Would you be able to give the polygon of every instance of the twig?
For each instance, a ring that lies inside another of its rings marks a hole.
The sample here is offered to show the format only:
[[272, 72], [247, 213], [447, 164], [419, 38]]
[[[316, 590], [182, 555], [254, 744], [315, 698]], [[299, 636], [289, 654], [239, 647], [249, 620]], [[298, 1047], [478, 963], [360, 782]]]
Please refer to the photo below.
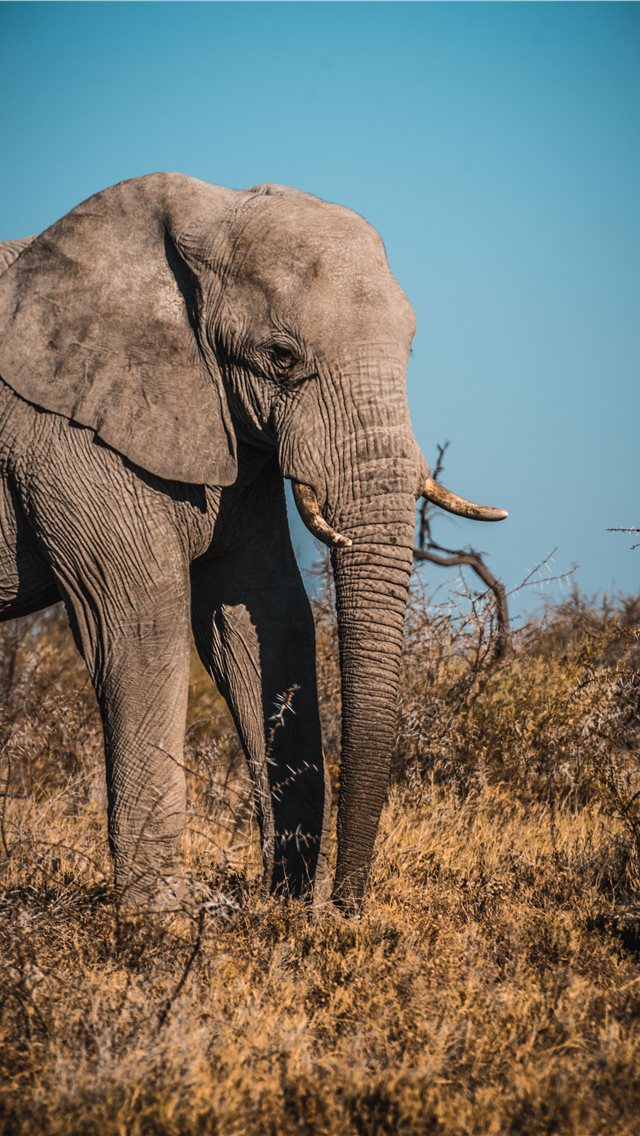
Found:
[[191, 950], [184, 967], [183, 972], [177, 984], [173, 993], [168, 999], [158, 1016], [158, 1033], [165, 1024], [176, 1000], [180, 995], [186, 983], [202, 944], [206, 909], [201, 905], [198, 915], [197, 933]]
[[[615, 527], [611, 528], [608, 528], [607, 531], [612, 532], [618, 532], [630, 534], [636, 534], [640, 533], [640, 528], [636, 527]], [[640, 543], [637, 543], [630, 546], [630, 550], [634, 550], [640, 547]]]
[[508, 592], [508, 596], [512, 596], [526, 587], [555, 582], [570, 578], [575, 573], [577, 565], [573, 564], [569, 569], [564, 572], [544, 577], [540, 579], [535, 578], [544, 566], [551, 561], [557, 550], [555, 546], [551, 551], [536, 564], [527, 574], [522, 581]]

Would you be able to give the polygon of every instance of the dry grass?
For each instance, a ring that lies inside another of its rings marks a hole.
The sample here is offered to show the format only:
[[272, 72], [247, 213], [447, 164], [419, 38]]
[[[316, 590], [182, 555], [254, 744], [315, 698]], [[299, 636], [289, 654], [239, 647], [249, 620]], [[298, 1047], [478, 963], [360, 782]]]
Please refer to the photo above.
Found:
[[[195, 666], [188, 751], [192, 813], [184, 853], [206, 899], [190, 913], [159, 919], [119, 919], [110, 901], [100, 734], [90, 690], [59, 616], [2, 630], [4, 688], [0, 926], [2, 944], [0, 1048], [2, 1132], [21, 1134], [370, 1134], [638, 1133], [640, 1124], [640, 811], [636, 800], [640, 602], [597, 610], [576, 598], [520, 632], [513, 655], [498, 667], [487, 667], [490, 625], [481, 611], [466, 625], [414, 603], [406, 653], [394, 784], [384, 816], [367, 911], [359, 923], [346, 923], [327, 910], [312, 920], [299, 905], [261, 899], [256, 839], [238, 747], [217, 695]], [[322, 706], [330, 754], [335, 752], [338, 713], [332, 618], [318, 603]]]

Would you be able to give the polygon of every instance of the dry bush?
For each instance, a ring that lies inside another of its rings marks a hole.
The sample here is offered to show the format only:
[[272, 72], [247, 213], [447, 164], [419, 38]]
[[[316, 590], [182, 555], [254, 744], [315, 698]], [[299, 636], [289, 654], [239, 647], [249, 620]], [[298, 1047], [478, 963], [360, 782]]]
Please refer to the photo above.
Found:
[[507, 785], [511, 796], [523, 801], [574, 804], [599, 797], [613, 770], [628, 783], [630, 797], [638, 770], [635, 758], [640, 740], [640, 604], [636, 598], [613, 607], [607, 600], [598, 608], [575, 593], [567, 603], [549, 608], [514, 634], [512, 653], [497, 665], [491, 662], [491, 631], [483, 612], [476, 609], [464, 621], [446, 611], [432, 612], [419, 601], [412, 606], [405, 648], [396, 770], [420, 772], [457, 789], [463, 796], [486, 783]]
[[[538, 1134], [637, 1133], [640, 1104], [640, 927], [637, 790], [639, 601], [597, 607], [576, 597], [520, 630], [510, 659], [490, 666], [491, 616], [476, 605], [465, 621], [416, 600], [409, 616], [393, 787], [383, 818], [369, 901], [361, 922], [346, 923], [328, 909], [313, 918], [301, 905], [261, 898], [259, 859], [248, 784], [229, 718], [209, 681], [194, 663], [187, 747], [191, 815], [183, 847], [189, 869], [201, 885], [202, 901], [180, 914], [152, 919], [118, 917], [110, 893], [100, 729], [91, 690], [59, 613], [0, 629], [2, 840], [0, 855], [0, 1129], [13, 1136], [249, 1134]], [[335, 773], [339, 728], [339, 680], [330, 597], [316, 601], [321, 708], [329, 759]]]

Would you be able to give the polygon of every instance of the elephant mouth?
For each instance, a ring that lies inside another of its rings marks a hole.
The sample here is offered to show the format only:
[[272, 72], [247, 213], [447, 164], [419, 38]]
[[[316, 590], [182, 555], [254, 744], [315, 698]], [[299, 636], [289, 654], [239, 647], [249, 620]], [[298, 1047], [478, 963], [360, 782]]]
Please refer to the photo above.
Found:
[[[292, 479], [293, 496], [300, 516], [307, 529], [319, 540], [330, 548], [336, 549], [350, 547], [353, 543], [351, 538], [336, 531], [324, 518], [314, 489], [308, 484]], [[508, 517], [507, 511], [499, 508], [478, 505], [459, 496], [427, 476], [420, 495], [425, 499], [456, 515], [471, 519], [485, 521], [499, 521]]]

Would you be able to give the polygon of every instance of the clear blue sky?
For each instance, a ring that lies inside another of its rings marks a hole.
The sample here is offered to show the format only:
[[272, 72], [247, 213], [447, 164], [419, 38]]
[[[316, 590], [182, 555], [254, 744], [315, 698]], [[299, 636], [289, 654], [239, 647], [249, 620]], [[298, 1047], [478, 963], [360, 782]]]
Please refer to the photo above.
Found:
[[[554, 545], [556, 571], [578, 561], [578, 583], [587, 591], [638, 591], [640, 551], [628, 551], [632, 538], [606, 532], [608, 526], [640, 524], [640, 10], [638, 4], [202, 3], [28, 4], [0, 6], [3, 90], [0, 114], [4, 159], [0, 190], [0, 238], [40, 231], [89, 194], [122, 179], [159, 169], [176, 170], [236, 188], [270, 180], [288, 183], [355, 208], [379, 227], [392, 267], [414, 305], [419, 323], [410, 370], [409, 396], [416, 433], [430, 461], [438, 441], [452, 439], [445, 481], [464, 495], [510, 508], [511, 520], [495, 527], [443, 518], [435, 531], [443, 543], [475, 543], [490, 554], [490, 565], [512, 586]], [[429, 569], [433, 586], [443, 581], [441, 569]]]

